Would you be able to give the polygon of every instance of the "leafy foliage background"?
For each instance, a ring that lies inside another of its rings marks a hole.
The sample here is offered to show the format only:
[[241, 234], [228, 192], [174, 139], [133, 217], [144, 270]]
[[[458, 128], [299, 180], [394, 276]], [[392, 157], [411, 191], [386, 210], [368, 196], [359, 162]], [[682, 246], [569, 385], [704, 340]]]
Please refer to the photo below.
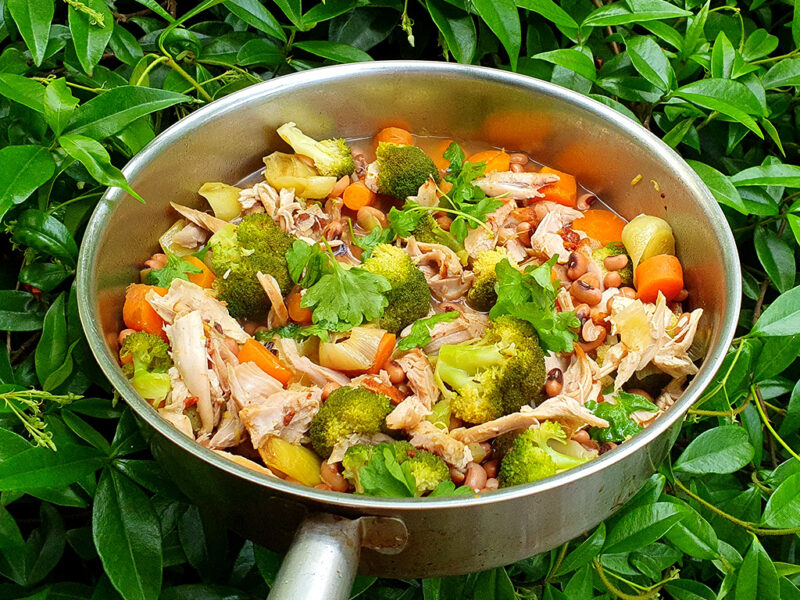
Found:
[[240, 600], [265, 597], [281, 558], [221, 529], [212, 516], [189, 504], [151, 459], [129, 412], [119, 403], [94, 363], [81, 332], [72, 282], [82, 228], [106, 185], [126, 185], [118, 168], [169, 124], [207, 102], [263, 80], [329, 63], [394, 58], [451, 60], [513, 70], [561, 84], [588, 95], [636, 119], [682, 153], [715, 193], [736, 235], [744, 268], [744, 303], [737, 337], [714, 384], [690, 412], [668, 464], [616, 516], [572, 543], [507, 567], [463, 577], [412, 581], [359, 578], [352, 594], [374, 599], [529, 598], [565, 599], [670, 597], [679, 600], [800, 598], [797, 536], [800, 525], [800, 395], [800, 287], [796, 287], [796, 260], [800, 238], [800, 168], [798, 163], [798, 87], [800, 83], [800, 10], [783, 0], [726, 1], [604, 0], [334, 0], [302, 7], [300, 0], [209, 0], [199, 3], [147, 0], [0, 0], [0, 215], [4, 227], [0, 273], [0, 328], [7, 337], [0, 349], [0, 599]]

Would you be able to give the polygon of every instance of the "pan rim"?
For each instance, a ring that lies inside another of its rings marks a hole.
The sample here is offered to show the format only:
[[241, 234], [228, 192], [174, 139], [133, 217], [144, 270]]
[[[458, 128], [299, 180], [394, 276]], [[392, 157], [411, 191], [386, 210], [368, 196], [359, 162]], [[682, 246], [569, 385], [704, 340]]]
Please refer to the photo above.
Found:
[[160, 153], [160, 147], [178, 139], [187, 131], [197, 127], [210, 115], [218, 116], [233, 111], [253, 99], [277, 94], [286, 89], [364, 74], [382, 73], [395, 76], [400, 72], [483, 79], [547, 95], [599, 116], [648, 148], [682, 178], [687, 191], [707, 216], [723, 254], [728, 302], [724, 309], [714, 347], [709, 349], [698, 373], [680, 399], [651, 425], [614, 450], [571, 470], [540, 481], [469, 497], [417, 498], [377, 498], [319, 490], [264, 475], [233, 462], [198, 444], [181, 433], [161, 417], [134, 390], [109, 351], [99, 326], [94, 289], [96, 253], [87, 241], [98, 239], [116, 203], [128, 195], [119, 188], [106, 189], [87, 225], [79, 255], [76, 278], [79, 314], [90, 347], [104, 374], [134, 412], [159, 434], [201, 460], [249, 482], [303, 501], [310, 501], [332, 508], [388, 513], [403, 510], [434, 510], [499, 503], [546, 492], [568, 483], [576, 483], [644, 449], [677, 423], [705, 390], [720, 367], [734, 335], [741, 303], [741, 270], [734, 238], [720, 207], [702, 180], [677, 153], [656, 136], [628, 117], [595, 100], [554, 84], [523, 75], [491, 68], [430, 61], [378, 61], [324, 67], [292, 74], [251, 86], [199, 109], [166, 129], [127, 163], [122, 172], [129, 180]]

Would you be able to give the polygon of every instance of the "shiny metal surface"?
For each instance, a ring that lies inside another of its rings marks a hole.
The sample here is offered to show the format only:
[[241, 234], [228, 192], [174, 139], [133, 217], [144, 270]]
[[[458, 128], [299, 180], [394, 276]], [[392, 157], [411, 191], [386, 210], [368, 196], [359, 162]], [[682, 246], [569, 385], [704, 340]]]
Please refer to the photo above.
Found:
[[[144, 206], [117, 188], [107, 191], [89, 223], [80, 255], [77, 279], [81, 320], [95, 356], [107, 376], [146, 425], [153, 453], [182, 489], [196, 502], [209, 506], [234, 529], [271, 549], [285, 550], [298, 526], [309, 513], [327, 512], [355, 518], [364, 515], [397, 517], [405, 523], [409, 537], [403, 550], [392, 554], [365, 548], [361, 552], [360, 572], [405, 577], [448, 575], [495, 567], [552, 548], [599, 523], [631, 497], [667, 454], [685, 413], [717, 371], [734, 331], [741, 293], [737, 250], [722, 213], [706, 187], [676, 153], [636, 123], [593, 100], [545, 82], [497, 70], [427, 62], [382, 62], [330, 67], [286, 76], [236, 93], [190, 115], [159, 136], [123, 169], [130, 183], [148, 202]], [[463, 139], [481, 139], [506, 148], [530, 152], [538, 161], [572, 173], [627, 219], [644, 212], [665, 218], [673, 227], [693, 306], [705, 308], [702, 331], [708, 350], [700, 371], [679, 401], [653, 425], [617, 449], [578, 468], [534, 484], [496, 491], [477, 498], [398, 499], [366, 498], [311, 489], [261, 475], [230, 462], [180, 435], [135, 393], [117, 365], [115, 348], [125, 286], [138, 277], [138, 267], [157, 247], [157, 238], [175, 219], [169, 200], [197, 207], [203, 203], [195, 192], [204, 181], [235, 181], [258, 168], [263, 154], [283, 146], [273, 130], [290, 119], [314, 137], [369, 136], [382, 126], [402, 122], [417, 132]], [[630, 185], [637, 175], [642, 175], [639, 185]]]

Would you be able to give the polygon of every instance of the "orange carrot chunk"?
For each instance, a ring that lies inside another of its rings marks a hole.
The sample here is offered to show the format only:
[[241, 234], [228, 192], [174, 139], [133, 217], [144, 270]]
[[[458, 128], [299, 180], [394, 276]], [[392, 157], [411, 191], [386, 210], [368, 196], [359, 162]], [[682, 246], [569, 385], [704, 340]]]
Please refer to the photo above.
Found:
[[343, 196], [343, 200], [346, 207], [352, 210], [357, 210], [364, 206], [370, 206], [374, 204], [377, 199], [377, 195], [362, 182], [358, 181], [349, 185], [345, 190]]
[[387, 127], [378, 132], [378, 133], [375, 137], [375, 144], [383, 142], [405, 145], [413, 145], [413, 136], [408, 130], [397, 127]]
[[441, 141], [434, 145], [433, 149], [430, 151], [430, 155], [436, 167], [441, 170], [445, 170], [449, 168], [450, 162], [444, 158], [444, 154], [448, 147], [453, 143], [453, 139], [447, 139]]
[[367, 373], [372, 374], [378, 374], [389, 359], [394, 351], [396, 338], [395, 334], [387, 333], [381, 338], [377, 349], [375, 361]]
[[509, 171], [510, 165], [510, 155], [501, 150], [487, 150], [471, 155], [467, 160], [473, 164], [480, 162], [486, 162], [485, 173]]
[[542, 187], [540, 191], [545, 194], [544, 200], [555, 202], [564, 206], [575, 207], [577, 202], [577, 185], [575, 177], [570, 174], [566, 173], [547, 167], [543, 167], [539, 173], [554, 174], [560, 177], [559, 181], [546, 186]]
[[680, 293], [684, 286], [682, 267], [676, 256], [663, 254], [652, 257], [640, 263], [635, 270], [635, 281], [639, 298], [645, 302], [656, 302], [659, 291], [664, 295], [667, 301], [671, 301]]
[[204, 288], [211, 288], [216, 278], [214, 274], [206, 264], [198, 258], [194, 256], [184, 256], [184, 260], [196, 267], [201, 269], [201, 272], [188, 274], [189, 281], [194, 284]]
[[166, 340], [166, 335], [163, 330], [164, 321], [146, 300], [147, 293], [152, 289], [161, 296], [167, 295], [168, 290], [164, 288], [142, 284], [132, 284], [127, 289], [123, 309], [123, 320], [127, 328], [139, 331], [143, 331], [160, 336]]
[[622, 238], [622, 231], [626, 224], [622, 218], [607, 210], [597, 209], [591, 209], [584, 212], [582, 217], [574, 220], [571, 227], [575, 230], [582, 231], [589, 237], [596, 240], [604, 245], [613, 242], [619, 242]]
[[264, 371], [279, 381], [285, 386], [292, 378], [292, 372], [274, 355], [262, 344], [252, 338], [247, 340], [241, 349], [238, 355], [239, 362], [253, 362]]
[[294, 322], [302, 324], [310, 323], [312, 319], [312, 309], [301, 306], [302, 296], [298, 291], [290, 293], [287, 297], [286, 302], [289, 316]]

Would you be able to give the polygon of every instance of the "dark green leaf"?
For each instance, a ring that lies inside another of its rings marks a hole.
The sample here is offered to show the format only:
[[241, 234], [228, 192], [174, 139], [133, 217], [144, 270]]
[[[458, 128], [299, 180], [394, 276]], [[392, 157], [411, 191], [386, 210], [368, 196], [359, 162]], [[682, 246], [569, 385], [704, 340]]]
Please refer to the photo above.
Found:
[[682, 86], [676, 91], [675, 95], [693, 102], [699, 106], [719, 112], [743, 124], [760, 137], [764, 137], [756, 122], [750, 115], [762, 115], [762, 109], [756, 97], [745, 85], [740, 82], [726, 79], [705, 79]]
[[445, 40], [448, 50], [459, 63], [468, 64], [472, 62], [477, 45], [477, 33], [472, 16], [467, 13], [456, 8], [444, 0], [426, 0], [426, 6], [432, 18]]
[[780, 528], [794, 528], [800, 521], [800, 472], [784, 480], [771, 495], [766, 505], [763, 515], [763, 523], [769, 527]]
[[795, 266], [794, 249], [772, 229], [760, 227], [755, 230], [754, 241], [756, 252], [759, 260], [772, 281], [781, 293], [788, 290], [794, 285], [796, 271]]
[[279, 23], [271, 13], [266, 9], [262, 3], [257, 0], [227, 0], [224, 4], [226, 8], [249, 25], [267, 34], [277, 38], [282, 41], [286, 41], [286, 37], [284, 32]]
[[558, 26], [569, 29], [577, 29], [578, 25], [571, 15], [557, 4], [551, 0], [517, 0], [517, 6], [524, 9], [537, 13]]
[[779, 88], [785, 86], [791, 86], [800, 85], [800, 58], [791, 58], [782, 60], [774, 64], [762, 78], [762, 83], [767, 90]]
[[114, 18], [110, 10], [103, 0], [82, 0], [82, 2], [69, 5], [68, 18], [71, 35], [77, 57], [85, 73], [91, 76], [95, 67], [100, 60], [112, 35], [114, 24]]
[[55, 0], [7, 0], [7, 7], [16, 24], [18, 29], [31, 53], [35, 65], [38, 66], [42, 63], [48, 43], [51, 24], [55, 10]]
[[85, 136], [73, 134], [67, 134], [58, 138], [59, 143], [70, 156], [83, 164], [92, 177], [103, 185], [120, 187], [136, 198], [143, 202], [142, 198], [129, 186], [120, 170], [112, 165], [108, 153], [102, 145], [95, 140]]
[[761, 315], [752, 330], [753, 335], [765, 337], [786, 336], [800, 334], [800, 285], [784, 293], [771, 303]]
[[0, 149], [0, 163], [3, 167], [0, 171], [0, 218], [15, 204], [23, 202], [39, 187], [46, 183], [55, 171], [55, 163], [48, 149], [40, 146], [30, 145], [10, 146]]
[[518, 10], [513, 0], [472, 0], [472, 3], [481, 19], [485, 22], [500, 41], [508, 53], [512, 70], [516, 71], [522, 39], [520, 22]]
[[41, 329], [45, 313], [43, 308], [29, 292], [10, 290], [0, 290], [0, 331], [35, 331]]
[[672, 503], [662, 502], [657, 502], [653, 504], [637, 507], [625, 513], [615, 524], [608, 533], [604, 550], [605, 553], [616, 553], [629, 552], [647, 545], [659, 539], [688, 514], [681, 506]]
[[49, 377], [59, 368], [63, 365], [67, 356], [68, 342], [66, 324], [65, 297], [62, 292], [56, 299], [50, 307], [45, 315], [41, 337], [36, 347], [35, 360], [36, 371], [40, 384], [46, 391], [54, 387], [45, 387]]
[[577, 548], [567, 555], [555, 575], [563, 575], [586, 565], [599, 554], [605, 542], [606, 532], [606, 526], [602, 522], [589, 537], [584, 541]]
[[678, 579], [667, 583], [664, 588], [675, 600], [716, 600], [717, 597], [713, 590], [703, 583], [686, 579]]
[[752, 167], [741, 171], [732, 176], [731, 180], [737, 187], [759, 185], [768, 186], [772, 185], [789, 187], [800, 188], [800, 166], [779, 163]]
[[53, 81], [45, 88], [44, 99], [44, 112], [47, 123], [56, 135], [60, 135], [73, 113], [79, 101], [72, 94], [66, 84], [66, 80], [62, 78]]
[[61, 222], [45, 212], [33, 209], [29, 209], [21, 213], [15, 225], [12, 238], [15, 243], [24, 245], [34, 249], [46, 255], [58, 258], [74, 267], [77, 258], [78, 248], [73, 236]]
[[637, 36], [627, 40], [626, 47], [631, 61], [638, 72], [651, 83], [662, 90], [669, 90], [674, 86], [675, 76], [672, 67], [663, 50], [652, 38], [645, 36]]
[[695, 438], [683, 452], [675, 463], [674, 470], [695, 474], [720, 473], [731, 473], [745, 466], [753, 458], [754, 450], [750, 443], [746, 430], [739, 426], [733, 425], [724, 425], [704, 432]]
[[534, 55], [533, 58], [543, 60], [561, 66], [574, 72], [591, 81], [595, 81], [596, 75], [595, 65], [592, 58], [581, 51], [576, 49], [559, 49]]
[[43, 85], [25, 77], [11, 73], [0, 73], [0, 95], [29, 108], [39, 113], [44, 113], [44, 99], [45, 89]]
[[622, 25], [635, 22], [639, 23], [649, 21], [689, 16], [691, 13], [663, 0], [630, 0], [626, 2], [618, 1], [601, 7], [595, 10], [583, 21], [582, 25], [594, 27]]
[[751, 545], [737, 574], [735, 593], [735, 600], [780, 600], [779, 583], [777, 573], [772, 561], [757, 538], [753, 536]]
[[369, 61], [373, 60], [366, 52], [345, 44], [339, 42], [325, 41], [307, 41], [294, 43], [294, 47], [305, 51], [320, 57], [339, 63], [343, 63]]
[[0, 490], [22, 490], [69, 485], [97, 471], [105, 462], [104, 456], [95, 448], [79, 445], [63, 445], [56, 452], [44, 447], [35, 447], [10, 457], [0, 463]]
[[692, 168], [703, 180], [712, 192], [719, 203], [730, 207], [743, 214], [747, 214], [748, 212], [736, 188], [728, 177], [712, 167], [700, 162], [692, 160], [687, 161]]
[[19, 274], [19, 281], [39, 289], [45, 292], [49, 292], [63, 282], [66, 278], [70, 276], [71, 272], [61, 265], [53, 263], [34, 263], [24, 267]]

